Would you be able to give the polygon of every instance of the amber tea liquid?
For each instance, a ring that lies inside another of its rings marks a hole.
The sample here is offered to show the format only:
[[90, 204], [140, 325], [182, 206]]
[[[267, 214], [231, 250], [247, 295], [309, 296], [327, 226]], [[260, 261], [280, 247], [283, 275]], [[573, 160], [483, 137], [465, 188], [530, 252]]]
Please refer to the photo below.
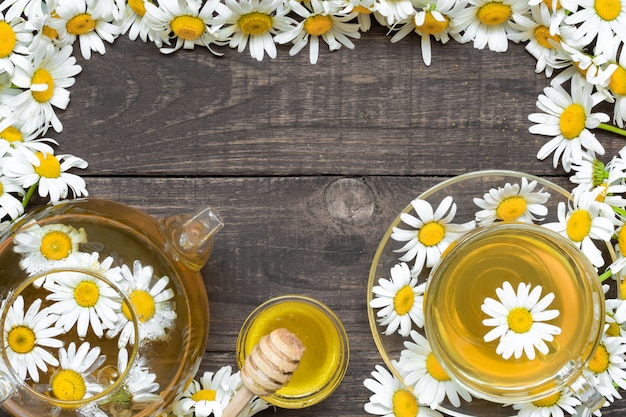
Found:
[[[427, 336], [436, 355], [444, 367], [470, 390], [499, 402], [512, 402], [521, 401], [548, 391], [563, 383], [555, 377], [571, 359], [586, 361], [593, 350], [602, 324], [603, 310], [602, 290], [594, 270], [573, 245], [565, 245], [555, 239], [553, 234], [538, 230], [538, 226], [515, 225], [510, 228], [487, 228], [461, 242], [445, 256], [440, 266], [433, 271], [427, 292], [425, 308]], [[489, 316], [480, 309], [486, 297], [499, 301], [495, 291], [507, 280], [516, 291], [520, 282], [543, 287], [540, 299], [551, 292], [556, 296], [547, 309], [560, 311], [559, 316], [547, 322], [560, 328], [562, 333], [554, 336], [553, 342], [546, 342], [550, 351], [545, 355], [538, 352], [534, 360], [528, 360], [524, 353], [519, 359], [505, 359], [495, 352], [500, 339], [487, 343], [482, 338], [493, 328], [481, 324]]]

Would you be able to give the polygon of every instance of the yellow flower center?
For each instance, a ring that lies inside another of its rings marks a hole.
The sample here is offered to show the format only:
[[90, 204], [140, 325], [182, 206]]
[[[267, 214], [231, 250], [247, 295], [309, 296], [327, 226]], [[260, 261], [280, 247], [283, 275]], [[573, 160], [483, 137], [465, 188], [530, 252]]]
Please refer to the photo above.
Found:
[[354, 12], [356, 12], [360, 14], [370, 14], [373, 12], [369, 9], [361, 5], [357, 5], [351, 10]]
[[562, 392], [558, 391], [553, 394], [544, 398], [534, 401], [531, 403], [537, 407], [548, 407], [553, 406], [557, 404], [561, 397], [561, 393]]
[[406, 390], [399, 390], [394, 393], [392, 399], [392, 405], [393, 415], [396, 417], [416, 417], [419, 411], [419, 407], [416, 399], [413, 394]]
[[425, 246], [434, 246], [438, 244], [443, 238], [445, 234], [445, 230], [444, 226], [437, 222], [433, 221], [423, 225], [420, 229], [418, 233], [418, 240]]
[[59, 231], [52, 231], [47, 233], [41, 240], [40, 251], [45, 258], [52, 261], [64, 259], [72, 253], [72, 240], [66, 233]]
[[1, 131], [0, 133], [0, 137], [8, 142], [22, 142], [23, 140], [23, 136], [20, 130], [12, 126], [10, 126]]
[[600, 344], [597, 348], [587, 365], [590, 370], [595, 373], [598, 374], [602, 373], [607, 370], [610, 364], [610, 356], [608, 351], [604, 344]]
[[616, 337], [620, 335], [621, 331], [619, 324], [613, 321], [614, 322], [609, 323], [609, 325], [606, 331], [606, 334], [610, 337]]
[[9, 332], [7, 338], [8, 346], [16, 353], [21, 354], [25, 354], [31, 352], [35, 347], [36, 338], [35, 334], [31, 328], [24, 326], [20, 325], [12, 328]]
[[406, 285], [395, 294], [394, 300], [394, 309], [398, 315], [404, 315], [408, 313], [411, 309], [414, 303], [415, 296], [413, 290], [410, 286]]
[[77, 304], [81, 307], [86, 308], [90, 308], [96, 305], [98, 301], [100, 294], [99, 288], [94, 282], [90, 281], [82, 281], [77, 286], [74, 291], [74, 298]]
[[52, 394], [58, 399], [66, 401], [76, 401], [84, 398], [86, 391], [86, 384], [84, 378], [77, 372], [73, 370], [65, 369], [58, 372], [52, 380], [51, 384]]
[[571, 215], [567, 222], [566, 229], [568, 235], [571, 240], [575, 242], [579, 242], [583, 240], [589, 234], [591, 227], [592, 220], [590, 214], [585, 210], [579, 210], [574, 211]]
[[319, 36], [324, 34], [331, 30], [333, 23], [331, 17], [327, 15], [315, 15], [307, 18], [304, 23], [304, 30], [309, 34], [315, 36]]
[[622, 256], [626, 255], [626, 228], [624, 225], [619, 231], [617, 236], [618, 238], [617, 242], [619, 251]]
[[40, 165], [34, 168], [35, 172], [41, 177], [50, 178], [58, 178], [61, 173], [61, 169], [59, 160], [54, 155], [50, 154], [42, 154], [41, 152], [37, 152], [36, 155], [40, 161]]
[[538, 44], [547, 49], [554, 49], [554, 45], [548, 41], [551, 40], [556, 43], [560, 43], [561, 39], [559, 35], [555, 34], [556, 35], [551, 35], [548, 27], [540, 25], [535, 28], [534, 32], [534, 36], [538, 43]]
[[4, 191], [2, 183], [0, 181], [0, 195], [1, 197], [4, 193]]
[[263, 13], [255, 11], [241, 16], [238, 21], [239, 28], [246, 34], [251, 35], [259, 35], [264, 33], [270, 30], [273, 23], [273, 19], [270, 15]]
[[207, 389], [201, 389], [194, 393], [191, 397], [192, 400], [196, 402], [203, 401], [214, 401], [216, 397], [216, 392], [215, 390]]
[[498, 205], [496, 209], [496, 217], [504, 221], [512, 221], [518, 218], [526, 211], [527, 205], [525, 198], [518, 196], [512, 196], [502, 200]]
[[[147, 291], [137, 289], [132, 291], [129, 297], [140, 322], [145, 322], [149, 320], [154, 316], [155, 310], [155, 300]], [[132, 317], [127, 304], [123, 302], [122, 309], [123, 315], [130, 321]]]
[[50, 39], [57, 39], [58, 37], [58, 31], [55, 29], [47, 25], [44, 25], [42, 29], [42, 34]]
[[146, 9], [144, 4], [144, 0], [128, 0], [127, 3], [133, 12], [140, 16], [144, 16], [146, 13]]
[[14, 31], [10, 25], [4, 21], [0, 21], [0, 58], [4, 58], [9, 56], [14, 49], [16, 45], [17, 41], [17, 37]]
[[438, 381], [446, 381], [451, 380], [447, 374], [443, 369], [436, 358], [432, 352], [427, 355], [426, 361], [426, 370], [432, 377]]
[[43, 103], [48, 102], [52, 97], [54, 93], [54, 80], [49, 72], [45, 69], [39, 69], [35, 71], [31, 81], [33, 85], [34, 84], [43, 84], [47, 85], [47, 89], [40, 91], [31, 91], [32, 95], [36, 102]]
[[173, 19], [170, 24], [172, 30], [177, 37], [186, 40], [194, 40], [201, 36], [205, 32], [206, 28], [205, 23], [198, 17], [185, 15], [183, 16], [179, 16]]
[[512, 13], [511, 7], [501, 2], [491, 2], [485, 4], [478, 9], [477, 16], [480, 22], [486, 25], [491, 26], [500, 25], [508, 20]]
[[619, 66], [613, 73], [610, 78], [609, 85], [610, 90], [617, 95], [626, 95], [626, 68]]
[[594, 9], [600, 18], [606, 21], [612, 21], [616, 19], [620, 15], [622, 6], [620, 0], [594, 0]]
[[595, 201], [602, 202], [604, 202], [606, 198], [608, 191], [608, 183], [604, 182], [604, 183], [598, 185], [598, 187], [601, 187], [602, 192], [599, 192], [595, 199]]
[[416, 25], [416, 29], [420, 31], [425, 34], [434, 35], [443, 32], [448, 28], [449, 24], [449, 19], [446, 15], [444, 21], [439, 21], [434, 18], [431, 11], [427, 11], [425, 17], [423, 24], [420, 25]]
[[560, 117], [559, 124], [560, 130], [562, 134], [566, 139], [571, 140], [579, 136], [581, 132], [585, 129], [586, 115], [584, 108], [579, 104], [574, 103], [569, 105], [563, 112]]
[[97, 22], [88, 13], [84, 13], [75, 16], [68, 20], [66, 24], [66, 28], [68, 32], [73, 35], [84, 35], [94, 30]]
[[[550, 11], [555, 11], [553, 8], [553, 0], [543, 0], [544, 4], [547, 6]], [[562, 7], [559, 0], [557, 0], [556, 3], [556, 10], [558, 10]]]
[[533, 319], [532, 315], [528, 309], [521, 307], [517, 307], [510, 310], [507, 317], [507, 322], [509, 329], [516, 333], [520, 334], [527, 333], [531, 328], [533, 324]]

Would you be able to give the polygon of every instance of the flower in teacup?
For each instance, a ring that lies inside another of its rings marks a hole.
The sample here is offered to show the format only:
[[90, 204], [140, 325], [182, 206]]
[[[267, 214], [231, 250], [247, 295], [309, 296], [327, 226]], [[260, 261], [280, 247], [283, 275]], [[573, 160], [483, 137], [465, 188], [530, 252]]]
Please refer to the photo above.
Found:
[[4, 345], [9, 362], [20, 379], [24, 380], [28, 375], [35, 382], [39, 382], [39, 369], [44, 373], [48, 371], [48, 366], [58, 366], [59, 362], [50, 352], [48, 348], [58, 349], [63, 346], [63, 342], [56, 338], [63, 331], [54, 326], [57, 317], [49, 312], [46, 308], [40, 310], [42, 299], [34, 300], [25, 313], [24, 308], [24, 299], [20, 294], [9, 308], [4, 325]]
[[476, 221], [480, 226], [492, 223], [496, 221], [514, 221], [528, 223], [532, 223], [543, 220], [543, 216], [547, 215], [548, 209], [544, 204], [549, 200], [550, 194], [542, 189], [534, 191], [538, 181], [534, 180], [530, 182], [523, 176], [520, 184], [513, 184], [507, 183], [502, 187], [492, 188], [480, 198], [474, 198], [472, 202], [482, 209], [476, 213]]
[[67, 401], [76, 401], [93, 396], [103, 391], [104, 387], [97, 383], [93, 373], [103, 364], [106, 359], [106, 355], [100, 355], [101, 351], [100, 347], [96, 346], [92, 348], [88, 342], [83, 342], [77, 350], [76, 343], [71, 342], [67, 348], [63, 347], [59, 349], [59, 359], [60, 367], [50, 376], [50, 392], [52, 396], [60, 400]]
[[102, 408], [110, 407], [113, 414], [118, 410], [128, 409], [134, 406], [146, 406], [150, 403], [158, 402], [162, 401], [162, 397], [157, 393], [161, 386], [156, 380], [156, 376], [146, 364], [146, 358], [142, 357], [137, 357], [135, 361], [129, 366], [127, 349], [121, 348], [118, 354], [117, 369], [119, 374], [122, 374], [129, 368], [121, 386], [109, 397], [109, 400], [101, 404]]
[[[142, 266], [141, 261], [134, 261], [132, 272], [127, 265], [123, 265], [121, 269], [123, 280], [121, 284], [122, 289], [128, 296], [137, 317], [139, 340], [145, 341], [160, 340], [167, 336], [167, 330], [171, 328], [177, 316], [172, 304], [174, 293], [172, 289], [168, 287], [170, 277], [164, 276], [153, 283], [153, 266]], [[130, 309], [126, 304], [122, 304], [121, 309], [117, 312], [118, 318], [115, 326], [107, 331], [106, 336], [112, 338], [119, 334], [118, 347], [123, 348], [127, 343], [135, 344], [135, 337], [134, 326]]]
[[[32, 223], [14, 236], [14, 251], [22, 256], [22, 258], [19, 263], [20, 267], [30, 274], [37, 273], [45, 269], [53, 268], [55, 264], [61, 262], [74, 254], [79, 252], [81, 244], [87, 242], [87, 236], [86, 231], [82, 228], [77, 228], [67, 225], [59, 223], [49, 224], [42, 226], [36, 223]], [[41, 281], [35, 284], [40, 285]]]
[[587, 363], [584, 372], [592, 383], [609, 402], [621, 397], [616, 387], [626, 390], [626, 339], [622, 337], [608, 337], [605, 335], [600, 343], [597, 347], [593, 355]]
[[424, 324], [423, 301], [426, 282], [417, 285], [417, 277], [413, 277], [407, 264], [402, 262], [393, 266], [390, 271], [391, 279], [379, 278], [378, 285], [371, 288], [376, 297], [369, 302], [372, 308], [378, 309], [377, 314], [379, 325], [388, 327], [382, 333], [389, 335], [397, 332], [403, 336], [409, 336], [413, 322], [421, 328]]
[[74, 271], [62, 271], [54, 274], [54, 279], [45, 281], [43, 287], [50, 292], [45, 299], [55, 302], [49, 306], [51, 312], [60, 316], [55, 325], [67, 331], [76, 325], [78, 337], [85, 337], [90, 327], [96, 336], [103, 337], [105, 329], [115, 328], [118, 317], [118, 311], [121, 307], [121, 296], [111, 285], [91, 274]]
[[599, 267], [605, 265], [601, 250], [595, 245], [594, 241], [610, 241], [615, 229], [616, 218], [613, 210], [609, 205], [597, 200], [603, 191], [602, 187], [598, 187], [592, 191], [574, 190], [570, 204], [559, 202], [557, 213], [557, 222], [543, 224], [543, 226], [566, 237], [582, 250], [594, 266]]
[[386, 417], [443, 417], [440, 413], [426, 406], [419, 405], [417, 398], [401, 381], [382, 366], [376, 365], [375, 370], [371, 374], [373, 378], [368, 378], [364, 380], [364, 385], [373, 393], [364, 407], [365, 411], [370, 414]]
[[432, 352], [429, 341], [414, 329], [410, 334], [412, 341], [404, 341], [405, 349], [401, 351], [399, 360], [394, 365], [408, 386], [412, 386], [419, 403], [426, 404], [435, 410], [446, 397], [455, 408], [460, 406], [460, 397], [467, 401], [471, 401], [471, 396], [467, 390], [462, 387], [446, 373]]
[[533, 288], [531, 284], [519, 283], [517, 291], [506, 280], [501, 286], [495, 290], [498, 300], [486, 297], [480, 309], [490, 317], [481, 322], [487, 327], [494, 327], [484, 335], [484, 341], [488, 343], [500, 339], [495, 352], [507, 360], [513, 356], [518, 360], [524, 353], [529, 360], [535, 359], [535, 349], [544, 354], [548, 354], [549, 348], [546, 342], [553, 342], [554, 336], [562, 333], [559, 327], [546, 322], [559, 316], [560, 312], [556, 310], [545, 310], [555, 298], [554, 293], [549, 293], [540, 299], [542, 291], [542, 287], [538, 285]]
[[200, 379], [200, 381], [192, 380], [188, 387], [184, 391], [181, 398], [172, 405], [172, 413], [178, 417], [183, 417], [191, 415], [199, 417], [207, 417], [212, 414], [216, 416], [221, 416], [225, 408], [241, 384], [239, 372], [231, 374], [232, 369], [229, 365], [219, 369], [216, 373], [210, 372], [205, 372]]
[[564, 417], [564, 410], [572, 415], [576, 415], [575, 407], [580, 404], [580, 401], [573, 395], [569, 389], [558, 391], [548, 396], [532, 402], [519, 404], [514, 404], [512, 406], [515, 410], [519, 410], [517, 417], [543, 417], [547, 416], [554, 417]]
[[401, 248], [394, 251], [398, 253], [406, 252], [398, 259], [403, 262], [414, 260], [414, 264], [410, 272], [415, 275], [419, 274], [424, 266], [431, 267], [439, 260], [443, 251], [455, 240], [469, 230], [475, 228], [476, 224], [474, 220], [461, 224], [451, 223], [455, 216], [457, 208], [451, 196], [447, 196], [440, 203], [435, 212], [428, 201], [418, 198], [414, 199], [411, 204], [417, 216], [407, 213], [401, 213], [400, 219], [414, 229], [406, 230], [393, 226], [391, 239], [401, 242], [408, 242]]

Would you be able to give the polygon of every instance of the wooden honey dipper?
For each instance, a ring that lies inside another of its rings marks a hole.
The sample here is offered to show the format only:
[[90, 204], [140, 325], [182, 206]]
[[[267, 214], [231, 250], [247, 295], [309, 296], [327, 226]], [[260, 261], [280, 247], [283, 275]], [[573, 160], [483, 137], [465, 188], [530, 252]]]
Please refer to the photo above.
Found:
[[305, 349], [298, 337], [286, 329], [279, 328], [274, 330], [268, 335], [263, 336], [246, 359], [240, 373], [243, 385], [224, 410], [222, 417], [237, 417], [255, 395], [262, 396], [271, 395], [287, 383], [298, 366]]

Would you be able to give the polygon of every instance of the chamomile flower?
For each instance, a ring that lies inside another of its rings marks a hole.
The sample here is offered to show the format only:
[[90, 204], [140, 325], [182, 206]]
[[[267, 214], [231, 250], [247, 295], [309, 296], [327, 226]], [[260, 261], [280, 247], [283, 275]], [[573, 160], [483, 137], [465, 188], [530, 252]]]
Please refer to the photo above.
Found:
[[626, 339], [619, 337], [604, 337], [596, 349], [592, 357], [587, 363], [585, 373], [596, 387], [600, 393], [610, 401], [621, 397], [616, 387], [626, 389], [626, 362], [624, 354], [626, 353]]
[[43, 1], [39, 0], [4, 0], [0, 6], [0, 13], [6, 10], [5, 14], [6, 20], [12, 20], [21, 16], [25, 17], [29, 20], [35, 18], [44, 14]]
[[603, 241], [609, 241], [614, 232], [615, 217], [612, 208], [606, 204], [597, 200], [598, 195], [602, 192], [601, 186], [589, 192], [581, 191], [573, 193], [573, 200], [570, 205], [560, 201], [557, 210], [557, 222], [547, 223], [543, 226], [566, 237], [582, 250], [594, 266], [599, 267], [604, 265], [603, 253], [594, 245], [594, 240]]
[[377, 0], [376, 2], [375, 15], [380, 24], [384, 26], [392, 27], [398, 23], [409, 20], [415, 13], [415, 9], [411, 0]]
[[182, 417], [192, 414], [198, 417], [207, 417], [212, 414], [216, 416], [221, 416], [224, 409], [240, 385], [241, 380], [238, 372], [231, 374], [232, 370], [231, 366], [226, 366], [219, 369], [215, 374], [212, 372], [205, 372], [201, 377], [200, 381], [192, 380], [180, 399], [172, 405], [172, 411], [175, 416]]
[[66, 271], [54, 274], [54, 280], [45, 280], [43, 287], [51, 292], [45, 299], [55, 302], [49, 307], [51, 312], [60, 316], [55, 325], [68, 331], [76, 325], [77, 332], [79, 337], [85, 337], [90, 328], [96, 336], [100, 337], [104, 336], [104, 330], [115, 327], [121, 305], [121, 296], [111, 285], [93, 275], [80, 272]]
[[0, 174], [0, 219], [4, 219], [5, 216], [9, 216], [11, 219], [15, 219], [24, 213], [24, 208], [20, 200], [15, 195], [23, 196], [25, 193], [24, 189], [13, 179]]
[[217, 17], [217, 22], [226, 24], [224, 28], [220, 29], [220, 36], [230, 39], [229, 44], [230, 48], [237, 48], [238, 52], [243, 52], [248, 44], [251, 56], [260, 62], [263, 58], [265, 53], [271, 58], [276, 58], [277, 51], [273, 37], [275, 34], [284, 32], [295, 26], [296, 22], [288, 16], [289, 9], [283, 6], [283, 0], [225, 0], [229, 11], [227, 15]]
[[29, 53], [28, 46], [32, 39], [32, 34], [25, 26], [23, 19], [16, 17], [11, 19], [7, 18], [0, 13], [0, 73], [5, 72], [12, 76], [14, 73], [14, 60], [15, 58]]
[[532, 287], [531, 284], [519, 283], [517, 291], [506, 281], [495, 291], [499, 301], [487, 296], [481, 306], [481, 310], [490, 317], [481, 322], [487, 327], [495, 327], [484, 334], [484, 341], [488, 343], [500, 338], [495, 352], [508, 360], [512, 355], [518, 360], [524, 353], [529, 360], [535, 359], [535, 349], [544, 354], [548, 354], [549, 348], [545, 342], [552, 342], [555, 335], [561, 334], [561, 329], [557, 326], [545, 323], [559, 316], [560, 312], [556, 310], [545, 310], [554, 301], [554, 293], [549, 293], [540, 299], [542, 290], [541, 286]]
[[377, 285], [372, 290], [376, 297], [369, 302], [372, 308], [378, 309], [377, 314], [379, 325], [388, 327], [382, 332], [387, 335], [397, 332], [403, 336], [408, 336], [411, 330], [412, 323], [420, 327], [424, 326], [423, 299], [426, 282], [417, 286], [417, 277], [412, 277], [410, 269], [406, 263], [400, 263], [390, 268], [391, 279], [380, 278]]
[[553, 417], [564, 417], [563, 411], [567, 411], [571, 415], [576, 415], [575, 407], [581, 403], [568, 389], [563, 391], [558, 391], [549, 396], [529, 403], [517, 404], [513, 404], [513, 409], [519, 410], [517, 417], [544, 417], [548, 416]]
[[155, 44], [159, 49], [165, 44], [169, 44], [169, 30], [165, 29], [158, 31], [150, 27], [146, 14], [147, 12], [145, 5], [146, 0], [131, 0], [127, 2], [121, 28], [121, 34], [128, 34], [129, 39], [134, 40], [138, 38], [145, 42], [149, 40]]
[[50, 392], [53, 397], [63, 401], [76, 401], [93, 396], [103, 391], [104, 387], [97, 383], [93, 374], [106, 360], [106, 356], [100, 354], [100, 347], [96, 346], [92, 348], [88, 342], [83, 342], [77, 350], [75, 342], [71, 342], [67, 348], [62, 347], [59, 351], [59, 357], [60, 367], [50, 376]]
[[320, 36], [328, 45], [330, 51], [338, 50], [343, 46], [351, 49], [355, 47], [351, 39], [359, 39], [360, 35], [358, 24], [349, 22], [355, 17], [356, 13], [344, 15], [326, 3], [319, 0], [311, 0], [308, 7], [296, 1], [292, 0], [289, 3], [291, 10], [303, 19], [292, 29], [276, 35], [274, 39], [277, 43], [284, 44], [290, 42], [294, 43], [288, 54], [294, 55], [301, 51], [309, 43], [309, 56], [311, 65], [318, 62]]
[[51, 125], [57, 133], [62, 130], [62, 124], [55, 113], [54, 108], [65, 109], [69, 103], [69, 89], [75, 82], [74, 76], [78, 74], [82, 69], [80, 65], [76, 64], [76, 59], [72, 55], [72, 47], [68, 46], [58, 50], [52, 44], [41, 44], [30, 56], [20, 56], [15, 59], [16, 65], [13, 83], [24, 91], [9, 100], [8, 104], [13, 107], [14, 113], [20, 115], [24, 130], [34, 131], [43, 126], [45, 130]]
[[49, 224], [42, 226], [36, 223], [33, 223], [15, 235], [14, 240], [14, 251], [23, 256], [19, 263], [21, 268], [30, 274], [34, 274], [50, 268], [56, 263], [68, 258], [71, 254], [79, 252], [80, 245], [87, 241], [87, 234], [83, 228], [77, 229], [69, 225], [59, 223]]
[[[161, 340], [168, 336], [168, 330], [172, 327], [177, 316], [172, 304], [174, 296], [174, 291], [168, 287], [169, 278], [164, 276], [153, 282], [153, 266], [143, 266], [140, 261], [134, 261], [132, 272], [127, 265], [122, 265], [121, 272], [124, 281], [121, 285], [123, 290], [128, 296], [137, 316], [139, 340], [146, 341]], [[124, 304], [119, 312], [116, 325], [107, 331], [106, 336], [112, 338], [119, 335], [118, 347], [122, 348], [128, 343], [135, 344], [135, 325], [128, 307]]]
[[0, 156], [8, 155], [13, 156], [21, 156], [26, 159], [32, 164], [37, 164], [39, 160], [36, 155], [37, 151], [45, 154], [55, 152], [50, 144], [59, 145], [55, 140], [48, 138], [38, 138], [40, 131], [27, 131], [24, 126], [25, 122], [16, 119], [7, 118], [0, 120]]
[[[626, 42], [624, 42], [618, 55], [618, 49], [616, 48], [610, 56], [616, 66], [610, 75], [608, 86], [610, 92], [615, 101], [613, 120], [620, 128], [624, 128], [626, 121]], [[626, 0], [621, 2], [626, 4]]]
[[[113, 409], [117, 406], [127, 407], [131, 404], [142, 406], [164, 400], [158, 393], [160, 386], [156, 380], [156, 376], [145, 363], [145, 358], [139, 356], [133, 363], [128, 371], [121, 387], [111, 395], [110, 403]], [[128, 367], [128, 352], [125, 348], [121, 348], [118, 354], [117, 370], [121, 375]], [[106, 403], [105, 407], [110, 404]]]
[[87, 162], [80, 158], [69, 154], [63, 155], [45, 154], [38, 151], [35, 155], [38, 160], [38, 164], [31, 164], [26, 158], [20, 157], [13, 157], [7, 158], [7, 164], [4, 170], [5, 175], [15, 178], [24, 188], [28, 188], [37, 184], [37, 188], [39, 196], [44, 197], [48, 196], [51, 202], [56, 202], [67, 197], [71, 189], [75, 197], [87, 196], [88, 194], [85, 181], [79, 176], [68, 171], [73, 168], [78, 168], [83, 169], [87, 167]]
[[601, 0], [569, 0], [578, 8], [571, 11], [574, 12], [565, 19], [565, 23], [576, 26], [574, 36], [579, 39], [582, 44], [591, 45], [595, 39], [594, 50], [595, 54], [601, 54], [610, 55], [615, 47], [615, 43], [626, 42], [626, 0], [617, 0], [613, 1]]
[[375, 370], [371, 374], [373, 378], [368, 378], [364, 380], [364, 385], [373, 393], [364, 407], [365, 411], [371, 414], [387, 417], [405, 416], [418, 417], [443, 417], [440, 413], [426, 406], [421, 406], [418, 402], [417, 397], [411, 392], [407, 388], [401, 381], [380, 365], [376, 365]]
[[161, 0], [158, 7], [150, 2], [144, 2], [147, 22], [152, 29], [159, 33], [166, 32], [176, 39], [176, 44], [171, 48], [160, 47], [160, 51], [167, 54], [182, 49], [194, 49], [195, 45], [206, 46], [214, 55], [222, 55], [212, 49], [211, 45], [226, 45], [226, 40], [221, 37], [218, 32], [219, 28], [214, 26], [214, 13], [225, 13], [226, 6], [218, 0], [209, 0], [201, 6], [200, 2], [181, 2], [177, 0]]
[[497, 52], [506, 52], [508, 48], [508, 37], [518, 31], [510, 24], [521, 16], [529, 14], [528, 2], [519, 0], [469, 0], [469, 6], [459, 13], [458, 20], [459, 27], [463, 29], [462, 35], [456, 38], [463, 43], [472, 41], [475, 49], [484, 49], [486, 45], [491, 50]]
[[603, 184], [608, 177], [608, 171], [604, 163], [598, 159], [593, 151], [584, 151], [581, 156], [581, 162], [572, 164], [571, 166], [573, 173], [570, 177], [570, 181], [580, 187], [589, 191]]
[[378, 4], [376, 0], [343, 0], [343, 8], [340, 7], [339, 12], [343, 14], [357, 13], [356, 19], [361, 32], [367, 32], [371, 27], [371, 16], [375, 11]]
[[417, 198], [410, 202], [417, 216], [407, 213], [403, 213], [399, 216], [403, 222], [413, 229], [407, 230], [396, 227], [392, 229], [391, 239], [408, 243], [394, 252], [405, 253], [398, 259], [403, 262], [415, 260], [411, 271], [413, 275], [418, 274], [425, 267], [432, 267], [440, 258], [443, 251], [454, 241], [464, 233], [474, 228], [476, 224], [473, 220], [462, 224], [451, 223], [456, 213], [456, 206], [451, 196], [447, 196], [440, 203], [435, 211], [428, 201]]
[[534, 180], [530, 182], [523, 176], [520, 184], [514, 184], [506, 183], [503, 187], [493, 188], [483, 195], [483, 198], [474, 198], [472, 202], [482, 209], [476, 213], [476, 220], [478, 225], [484, 225], [492, 223], [496, 221], [514, 221], [528, 223], [532, 223], [543, 220], [543, 216], [547, 215], [548, 209], [544, 204], [549, 200], [550, 194], [542, 189], [534, 191], [538, 181]]
[[240, 413], [238, 417], [250, 417], [263, 410], [269, 408], [270, 404], [262, 398], [255, 396], [244, 408]]
[[459, 396], [466, 401], [471, 401], [471, 395], [445, 372], [432, 352], [429, 342], [414, 329], [410, 334], [412, 341], [404, 341], [405, 349], [401, 351], [399, 359], [395, 365], [406, 384], [413, 387], [413, 391], [421, 404], [426, 404], [435, 410], [446, 398], [454, 407], [459, 407], [461, 403]]
[[591, 150], [600, 155], [604, 155], [604, 149], [593, 133], [589, 130], [598, 127], [599, 123], [609, 121], [609, 116], [603, 113], [591, 113], [593, 106], [603, 100], [602, 96], [592, 92], [593, 86], [585, 82], [578, 76], [573, 76], [571, 82], [571, 97], [561, 85], [553, 85], [545, 88], [543, 94], [539, 95], [536, 106], [545, 113], [532, 113], [527, 118], [536, 124], [529, 128], [529, 133], [554, 136], [550, 141], [543, 145], [536, 157], [542, 160], [553, 152], [553, 166], [557, 168], [560, 158], [564, 171], [570, 172], [572, 163], [579, 164], [582, 160], [582, 151]]
[[113, 14], [102, 14], [106, 11], [97, 5], [104, 2], [95, 2], [84, 0], [58, 0], [58, 3], [54, 10], [54, 17], [50, 22], [50, 28], [55, 29], [63, 43], [68, 45], [72, 45], [78, 40], [82, 57], [87, 60], [91, 58], [91, 52], [94, 51], [103, 55], [106, 50], [104, 41], [111, 43], [116, 39], [120, 32], [120, 27], [112, 23], [114, 19]]
[[454, 0], [436, 0], [425, 4], [416, 11], [412, 17], [411, 21], [402, 26], [395, 35], [391, 38], [391, 42], [397, 42], [413, 31], [419, 35], [421, 39], [421, 48], [422, 58], [425, 65], [430, 65], [431, 61], [431, 35], [435, 40], [444, 44], [448, 42], [451, 34], [457, 35], [456, 19], [457, 15], [465, 8], [466, 2]]
[[42, 299], [35, 299], [24, 313], [24, 299], [20, 294], [9, 308], [4, 325], [4, 344], [9, 362], [20, 379], [24, 380], [29, 376], [35, 383], [39, 381], [39, 369], [44, 373], [48, 371], [48, 366], [58, 366], [59, 362], [49, 350], [49, 348], [57, 349], [63, 346], [63, 342], [55, 337], [63, 332], [54, 326], [57, 317], [49, 313], [47, 309], [41, 309]]
[[607, 298], [605, 301], [605, 327], [604, 334], [608, 337], [626, 337], [626, 328], [624, 327], [626, 324], [626, 301], [618, 298]]

